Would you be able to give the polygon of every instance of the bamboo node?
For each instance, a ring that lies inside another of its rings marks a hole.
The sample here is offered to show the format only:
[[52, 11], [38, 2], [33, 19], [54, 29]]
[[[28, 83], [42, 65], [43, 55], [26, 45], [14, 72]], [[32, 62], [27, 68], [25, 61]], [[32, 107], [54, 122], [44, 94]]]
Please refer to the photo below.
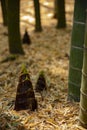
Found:
[[84, 47], [81, 47], [72, 45], [71, 47], [75, 49], [84, 50]]
[[80, 71], [81, 73], [81, 69], [77, 68], [78, 67], [73, 67], [71, 64], [70, 67], [71, 68], [74, 70]]
[[87, 94], [86, 93], [81, 90], [83, 89], [80, 89], [81, 94], [86, 97], [87, 97]]
[[85, 22], [81, 22], [77, 21], [74, 20], [74, 23], [79, 24], [85, 25]]
[[83, 106], [82, 107], [80, 103], [80, 110], [86, 114], [87, 113], [87, 109], [84, 109]]
[[80, 84], [77, 84], [71, 81], [67, 82], [75, 86], [76, 87], [80, 88]]

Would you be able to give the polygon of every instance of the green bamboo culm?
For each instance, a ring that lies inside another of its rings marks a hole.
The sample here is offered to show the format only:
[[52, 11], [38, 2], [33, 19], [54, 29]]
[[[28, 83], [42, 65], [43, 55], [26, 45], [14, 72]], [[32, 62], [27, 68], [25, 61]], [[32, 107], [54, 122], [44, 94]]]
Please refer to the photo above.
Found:
[[7, 26], [7, 3], [6, 2], [8, 1], [4, 0], [1, 0], [1, 7], [2, 11], [3, 23], [4, 26]]
[[65, 28], [66, 26], [66, 22], [65, 9], [65, 0], [56, 0], [57, 7], [56, 8], [57, 20], [57, 24], [56, 28], [59, 28], [57, 29], [61, 28]]
[[32, 0], [34, 1], [34, 5], [35, 15], [35, 31], [37, 32], [41, 32], [42, 31], [41, 20], [40, 9], [40, 5], [39, 0]]
[[58, 9], [57, 4], [57, 0], [54, 0], [54, 14], [53, 18], [57, 18], [57, 12], [58, 14], [57, 7]]
[[68, 100], [80, 101], [80, 95], [81, 79], [82, 73], [81, 69], [82, 71], [83, 59], [83, 47], [84, 41], [85, 27], [86, 17], [86, 13], [85, 11], [87, 7], [87, 0], [75, 0], [74, 7], [74, 16], [73, 25], [72, 32], [71, 43], [70, 56], [69, 71], [68, 87]]
[[9, 45], [9, 49], [10, 53], [15, 54], [24, 54], [24, 53], [21, 42], [20, 29], [20, 0], [7, 0], [8, 4], [7, 2], [7, 9], [8, 23], [8, 35]]
[[87, 10], [86, 13], [86, 24], [85, 35], [84, 50], [83, 64], [82, 75], [81, 91], [81, 95], [80, 106], [79, 119], [80, 125], [81, 125], [85, 128], [87, 129]]

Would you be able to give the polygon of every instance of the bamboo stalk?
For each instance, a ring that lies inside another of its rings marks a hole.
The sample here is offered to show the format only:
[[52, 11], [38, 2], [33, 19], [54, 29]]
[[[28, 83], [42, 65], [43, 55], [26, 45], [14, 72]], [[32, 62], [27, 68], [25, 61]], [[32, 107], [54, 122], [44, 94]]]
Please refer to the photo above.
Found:
[[69, 71], [68, 89], [68, 100], [80, 101], [80, 93], [81, 81], [82, 71], [81, 73], [83, 62], [83, 54], [84, 48], [83, 46], [84, 42], [85, 26], [86, 15], [85, 11], [87, 7], [87, 0], [85, 0], [83, 3], [83, 0], [75, 0], [74, 9], [74, 16], [73, 25], [72, 32], [71, 43], [70, 56]]
[[65, 10], [65, 0], [60, 0], [62, 1], [58, 0], [56, 1], [57, 7], [56, 11], [57, 15], [57, 24], [56, 28], [59, 28], [57, 29], [61, 28], [65, 28], [66, 27], [66, 23]]
[[35, 16], [35, 31], [37, 32], [41, 32], [42, 30], [41, 20], [40, 9], [40, 5], [39, 0], [33, 0], [34, 4]]
[[84, 49], [85, 47], [84, 52], [83, 64], [82, 77], [81, 91], [81, 95], [80, 108], [79, 119], [80, 125], [81, 125], [85, 128], [87, 128], [87, 10], [86, 12], [86, 25], [85, 34], [85, 38]]
[[20, 14], [20, 0], [14, 0], [16, 1], [12, 0], [14, 1], [10, 0], [7, 0], [7, 14], [8, 18], [7, 23], [8, 21], [8, 36], [9, 46], [9, 50], [11, 54], [24, 54], [24, 53], [21, 42], [20, 27], [20, 16], [19, 18]]
[[7, 2], [6, 0], [1, 0], [1, 5], [2, 11], [3, 21], [3, 25], [6, 26], [7, 26], [7, 4], [6, 6]]

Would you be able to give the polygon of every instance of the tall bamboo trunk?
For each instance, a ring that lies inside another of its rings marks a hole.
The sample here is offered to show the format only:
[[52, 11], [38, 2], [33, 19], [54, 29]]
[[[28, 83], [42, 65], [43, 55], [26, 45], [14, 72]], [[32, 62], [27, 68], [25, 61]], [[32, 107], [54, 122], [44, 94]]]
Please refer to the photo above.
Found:
[[81, 91], [81, 95], [80, 106], [80, 110], [79, 117], [80, 123], [83, 127], [87, 128], [87, 14], [86, 17], [86, 26], [85, 37], [84, 50], [83, 65], [82, 76]]
[[35, 16], [35, 31], [38, 32], [42, 31], [41, 21], [40, 10], [40, 5], [39, 0], [34, 0], [34, 4]]
[[56, 1], [57, 7], [57, 18], [58, 19], [57, 22], [58, 20], [57, 25], [56, 27], [59, 28], [65, 28], [66, 27], [66, 23], [65, 10], [65, 0], [58, 0]]
[[1, 0], [1, 5], [2, 11], [3, 21], [3, 25], [6, 26], [7, 26], [7, 3], [6, 2], [8, 1], [4, 0]]
[[53, 18], [57, 18], [57, 12], [58, 14], [57, 7], [58, 9], [57, 4], [57, 0], [54, 0], [54, 13]]
[[81, 79], [82, 71], [81, 73], [83, 62], [83, 47], [84, 41], [85, 27], [86, 15], [85, 11], [87, 7], [87, 0], [75, 0], [74, 11], [74, 17], [73, 24], [72, 33], [71, 44], [70, 57], [69, 72], [68, 87], [68, 99], [70, 100], [79, 101], [80, 99], [80, 91], [81, 83]]
[[19, 23], [20, 25], [20, 20], [19, 16], [20, 12], [20, 0], [8, 0], [7, 13], [8, 11], [8, 27], [9, 41], [9, 49], [10, 53], [14, 54], [18, 54], [16, 53], [20, 54], [24, 54], [22, 47], [21, 40], [20, 31], [20, 27]]

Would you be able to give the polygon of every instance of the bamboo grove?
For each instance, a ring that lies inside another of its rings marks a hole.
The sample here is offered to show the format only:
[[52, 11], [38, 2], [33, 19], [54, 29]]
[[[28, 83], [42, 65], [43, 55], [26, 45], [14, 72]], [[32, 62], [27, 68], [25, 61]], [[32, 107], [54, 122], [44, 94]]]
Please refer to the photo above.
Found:
[[[68, 80], [68, 94], [67, 98], [69, 101], [73, 101], [79, 102], [80, 100], [80, 106], [79, 119], [80, 125], [81, 125], [87, 129], [87, 101], [86, 103], [87, 97], [87, 0], [75, 0], [74, 3], [73, 22], [71, 38], [70, 58], [69, 61], [69, 70]], [[1, 4], [3, 20], [3, 25], [8, 27], [8, 40], [9, 52], [12, 54], [19, 54], [24, 55], [25, 53], [22, 47], [22, 42], [20, 32], [20, 4], [21, 0], [0, 0]], [[66, 5], [65, 0], [55, 0], [54, 3], [54, 8], [55, 6], [54, 13], [54, 18], [56, 18], [57, 22], [56, 28], [59, 29], [67, 27], [66, 22]], [[35, 23], [35, 32], [40, 32], [44, 30], [41, 20], [41, 12], [40, 1], [38, 0], [33, 0], [34, 11]]]

